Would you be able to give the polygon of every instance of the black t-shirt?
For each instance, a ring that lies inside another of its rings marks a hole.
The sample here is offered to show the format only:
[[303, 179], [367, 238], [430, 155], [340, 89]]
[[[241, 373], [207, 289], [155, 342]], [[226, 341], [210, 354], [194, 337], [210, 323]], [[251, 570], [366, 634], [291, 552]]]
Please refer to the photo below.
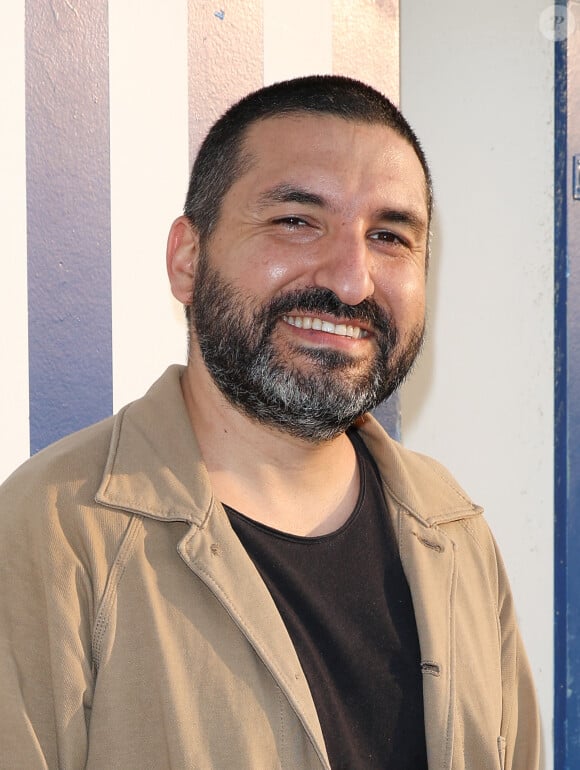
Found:
[[361, 483], [358, 502], [348, 521], [334, 533], [318, 537], [298, 537], [278, 531], [256, 522], [226, 506], [232, 525], [266, 583], [290, 634], [308, 681], [317, 710], [333, 770], [427, 770], [419, 646], [411, 596], [403, 570], [375, 464], [360, 438], [354, 432], [350, 435], [357, 452]]

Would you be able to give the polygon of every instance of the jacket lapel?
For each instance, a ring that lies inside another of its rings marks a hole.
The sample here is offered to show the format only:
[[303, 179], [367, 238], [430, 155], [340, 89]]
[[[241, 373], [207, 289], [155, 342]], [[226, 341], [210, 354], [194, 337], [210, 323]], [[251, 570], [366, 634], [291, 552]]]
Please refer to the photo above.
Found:
[[210, 589], [222, 604], [266, 666], [282, 690], [301, 721], [320, 759], [322, 767], [330, 770], [323, 737], [317, 714], [306, 679], [289, 635], [271, 596], [253, 563], [233, 531], [224, 510], [219, 503], [214, 503], [202, 528], [194, 526], [178, 546], [180, 554], [188, 566]]
[[426, 738], [429, 766], [448, 770], [451, 766], [453, 751], [455, 672], [454, 608], [456, 573], [455, 556], [453, 543], [435, 528], [425, 531], [406, 513], [401, 511], [399, 515], [399, 541], [401, 558], [412, 596], [421, 650]]

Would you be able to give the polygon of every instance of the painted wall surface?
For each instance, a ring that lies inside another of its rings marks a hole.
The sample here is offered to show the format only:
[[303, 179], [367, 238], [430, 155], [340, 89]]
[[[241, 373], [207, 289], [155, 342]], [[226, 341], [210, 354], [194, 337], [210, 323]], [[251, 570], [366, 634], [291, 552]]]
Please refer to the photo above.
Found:
[[539, 690], [546, 747], [545, 768], [552, 768], [551, 744], [553, 689], [553, 220], [553, 46], [541, 29], [546, 0], [489, 0], [472, 13], [461, 0], [401, 0], [401, 106], [421, 138], [433, 171], [436, 203], [429, 296], [429, 333], [423, 356], [402, 395], [402, 427], [405, 444], [443, 460], [477, 502], [483, 505], [504, 557], [515, 595], [520, 621]]
[[[47, 384], [29, 362], [38, 339], [46, 372], [82, 370], [91, 400], [105, 398], [105, 412], [139, 396], [168, 363], [186, 359], [183, 313], [169, 293], [163, 260], [169, 223], [182, 211], [190, 159], [205, 128], [227, 104], [253, 86], [302, 73], [335, 71], [366, 79], [398, 101], [398, 36], [396, 0], [293, 0], [291, 13], [276, 0], [230, 0], [213, 4], [197, 0], [112, 0], [108, 2], [17, 0], [0, 4], [0, 164], [1, 278], [4, 289], [0, 312], [0, 352], [3, 372], [0, 403], [0, 480], [28, 456], [31, 448], [29, 419], [47, 417], [33, 390]], [[552, 48], [537, 25], [545, 0], [488, 1], [471, 14], [460, 0], [401, 0], [402, 106], [421, 137], [433, 167], [437, 201], [430, 289], [430, 335], [423, 359], [403, 396], [404, 443], [442, 459], [486, 510], [506, 559], [540, 692], [544, 728], [549, 742], [552, 696], [552, 178]], [[72, 87], [67, 142], [90, 149], [86, 164], [80, 152], [69, 178], [77, 194], [63, 188], [43, 201], [27, 147], [40, 146], [42, 123], [29, 110], [34, 92], [50, 99], [52, 81], [75, 54], [90, 56], [94, 47], [102, 78], [92, 89], [81, 74]], [[110, 306], [107, 328], [80, 303], [69, 315], [40, 272], [42, 262], [64, 278], [82, 282], [89, 302], [92, 287], [100, 292], [96, 310]], [[51, 10], [43, 30], [78, 29], [78, 50], [48, 46], [54, 70], [42, 68], [42, 37], [31, 36], [37, 7]], [[41, 223], [65, 201], [67, 258], [76, 256], [70, 273], [55, 248], [43, 251]], [[60, 325], [67, 323], [98, 335], [85, 352], [75, 343], [59, 341]], [[92, 212], [81, 195], [91, 181], [93, 164], [99, 157], [98, 212]], [[84, 391], [65, 390], [64, 395], [78, 400], [80, 425], [95, 418]], [[95, 242], [95, 216], [105, 211], [109, 189], [110, 231]], [[65, 398], [53, 410], [58, 419], [69, 414]], [[43, 312], [56, 311], [56, 325], [43, 324]], [[94, 378], [83, 368], [94, 353]], [[36, 232], [28, 215], [34, 203]], [[48, 303], [44, 311], [33, 285]]]

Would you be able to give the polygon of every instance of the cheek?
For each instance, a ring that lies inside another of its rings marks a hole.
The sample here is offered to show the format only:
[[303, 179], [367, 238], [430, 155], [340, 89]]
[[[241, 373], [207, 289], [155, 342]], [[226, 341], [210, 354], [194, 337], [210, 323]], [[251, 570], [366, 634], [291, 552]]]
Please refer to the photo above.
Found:
[[275, 293], [295, 283], [304, 282], [309, 271], [304, 259], [298, 254], [288, 254], [286, 249], [281, 248], [277, 249], [271, 247], [267, 250], [248, 249], [239, 254], [239, 259], [234, 269], [239, 280], [249, 288], [263, 289], [270, 292]]
[[425, 312], [425, 278], [416, 274], [406, 275], [399, 274], [388, 280], [383, 280], [377, 288], [385, 300], [398, 323], [413, 324], [423, 320]]
[[263, 265], [263, 272], [262, 274], [271, 285], [278, 285], [287, 282], [291, 275], [291, 271], [288, 265], [266, 260]]

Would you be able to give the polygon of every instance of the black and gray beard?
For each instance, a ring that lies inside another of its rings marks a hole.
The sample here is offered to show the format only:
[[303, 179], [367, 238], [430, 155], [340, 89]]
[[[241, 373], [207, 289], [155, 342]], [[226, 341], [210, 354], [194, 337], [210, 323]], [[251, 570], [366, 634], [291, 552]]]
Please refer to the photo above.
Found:
[[[205, 364], [218, 388], [233, 406], [260, 422], [311, 442], [330, 440], [346, 430], [355, 420], [387, 398], [402, 383], [422, 346], [423, 328], [416, 328], [404, 350], [397, 350], [398, 336], [396, 327], [386, 312], [373, 300], [366, 300], [355, 306], [345, 305], [330, 290], [313, 287], [285, 293], [262, 307], [253, 306], [252, 301], [225, 281], [203, 258], [199, 264], [192, 310], [192, 330], [197, 338]], [[331, 314], [341, 319], [356, 320], [371, 324], [377, 351], [367, 363], [340, 351], [296, 345], [282, 353], [273, 341], [273, 334], [281, 316], [292, 312], [311, 314]]]

